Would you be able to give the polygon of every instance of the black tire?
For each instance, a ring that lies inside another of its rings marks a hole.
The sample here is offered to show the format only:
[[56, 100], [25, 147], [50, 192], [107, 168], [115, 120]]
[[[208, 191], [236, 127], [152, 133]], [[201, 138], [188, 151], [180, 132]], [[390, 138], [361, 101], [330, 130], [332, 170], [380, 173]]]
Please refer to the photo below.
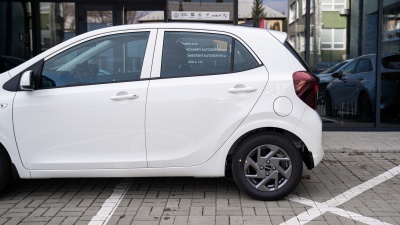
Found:
[[[299, 183], [303, 170], [303, 166], [301, 154], [294, 144], [281, 135], [274, 133], [260, 133], [252, 136], [241, 143], [234, 155], [232, 163], [232, 171], [234, 179], [239, 189], [251, 197], [255, 199], [266, 201], [273, 200], [278, 200], [285, 197], [293, 191]], [[260, 160], [254, 161], [255, 154], [261, 154]], [[261, 157], [263, 156], [275, 156], [271, 157]], [[257, 171], [253, 165], [257, 167]], [[279, 172], [284, 172], [283, 174]]]
[[361, 121], [366, 122], [371, 121], [373, 117], [372, 108], [371, 102], [367, 93], [364, 92], [360, 94], [358, 101], [358, 107], [359, 117]]
[[11, 162], [9, 157], [5, 150], [1, 145], [0, 148], [0, 192], [2, 192], [7, 186], [10, 182], [12, 177], [11, 166]]
[[329, 116], [333, 116], [337, 115], [337, 110], [334, 110], [333, 107], [332, 99], [329, 93], [327, 93], [326, 96], [326, 100], [325, 105], [326, 115]]

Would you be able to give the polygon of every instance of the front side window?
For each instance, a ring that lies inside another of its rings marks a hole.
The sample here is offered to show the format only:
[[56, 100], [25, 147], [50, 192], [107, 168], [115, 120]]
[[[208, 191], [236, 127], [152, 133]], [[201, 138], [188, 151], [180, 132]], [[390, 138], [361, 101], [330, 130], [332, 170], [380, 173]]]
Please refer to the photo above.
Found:
[[342, 73], [342, 77], [344, 77], [351, 74], [355, 73], [357, 64], [358, 62], [358, 60], [355, 60], [347, 66], [343, 71]]
[[139, 80], [148, 39], [149, 32], [142, 32], [138, 33], [132, 33], [112, 35], [91, 40], [73, 47], [66, 51], [46, 61], [45, 60], [40, 83], [40, 88], [47, 88], [73, 86], [128, 81]]
[[161, 77], [182, 77], [204, 75], [227, 74], [225, 73], [237, 72], [254, 68], [260, 65], [258, 63], [254, 58], [242, 44], [231, 37], [225, 35], [205, 33], [179, 32], [166, 32], [164, 38], [163, 52], [161, 68]]

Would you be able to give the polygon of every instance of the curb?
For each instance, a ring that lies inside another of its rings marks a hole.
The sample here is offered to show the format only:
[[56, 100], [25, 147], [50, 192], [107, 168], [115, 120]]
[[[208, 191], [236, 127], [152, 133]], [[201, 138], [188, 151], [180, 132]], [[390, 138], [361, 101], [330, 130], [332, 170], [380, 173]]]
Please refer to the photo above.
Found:
[[373, 153], [400, 153], [400, 149], [354, 149], [346, 148], [342, 148], [340, 149], [324, 149], [324, 152], [327, 153], [350, 153], [354, 154]]

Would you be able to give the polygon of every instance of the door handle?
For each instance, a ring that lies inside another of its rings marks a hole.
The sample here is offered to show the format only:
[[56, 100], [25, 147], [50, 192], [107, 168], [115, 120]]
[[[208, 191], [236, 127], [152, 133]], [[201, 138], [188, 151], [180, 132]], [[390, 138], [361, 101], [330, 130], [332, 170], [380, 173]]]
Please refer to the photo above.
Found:
[[257, 89], [253, 87], [238, 87], [236, 88], [232, 88], [228, 89], [228, 92], [232, 93], [236, 93], [245, 92], [247, 93], [256, 91]]
[[119, 95], [111, 96], [110, 99], [115, 101], [122, 100], [128, 100], [137, 99], [139, 96], [135, 94], [127, 94], [123, 95]]

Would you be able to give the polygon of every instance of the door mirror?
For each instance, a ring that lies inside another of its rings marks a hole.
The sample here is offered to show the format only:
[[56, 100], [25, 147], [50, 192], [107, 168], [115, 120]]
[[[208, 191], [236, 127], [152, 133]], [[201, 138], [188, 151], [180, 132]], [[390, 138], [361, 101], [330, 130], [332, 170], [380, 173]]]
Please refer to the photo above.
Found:
[[333, 78], [341, 78], [342, 71], [338, 72], [336, 72], [331, 75]]
[[32, 70], [28, 70], [30, 71], [25, 71], [22, 75], [20, 81], [20, 86], [21, 90], [23, 90], [30, 91], [35, 89], [34, 76], [34, 74]]

